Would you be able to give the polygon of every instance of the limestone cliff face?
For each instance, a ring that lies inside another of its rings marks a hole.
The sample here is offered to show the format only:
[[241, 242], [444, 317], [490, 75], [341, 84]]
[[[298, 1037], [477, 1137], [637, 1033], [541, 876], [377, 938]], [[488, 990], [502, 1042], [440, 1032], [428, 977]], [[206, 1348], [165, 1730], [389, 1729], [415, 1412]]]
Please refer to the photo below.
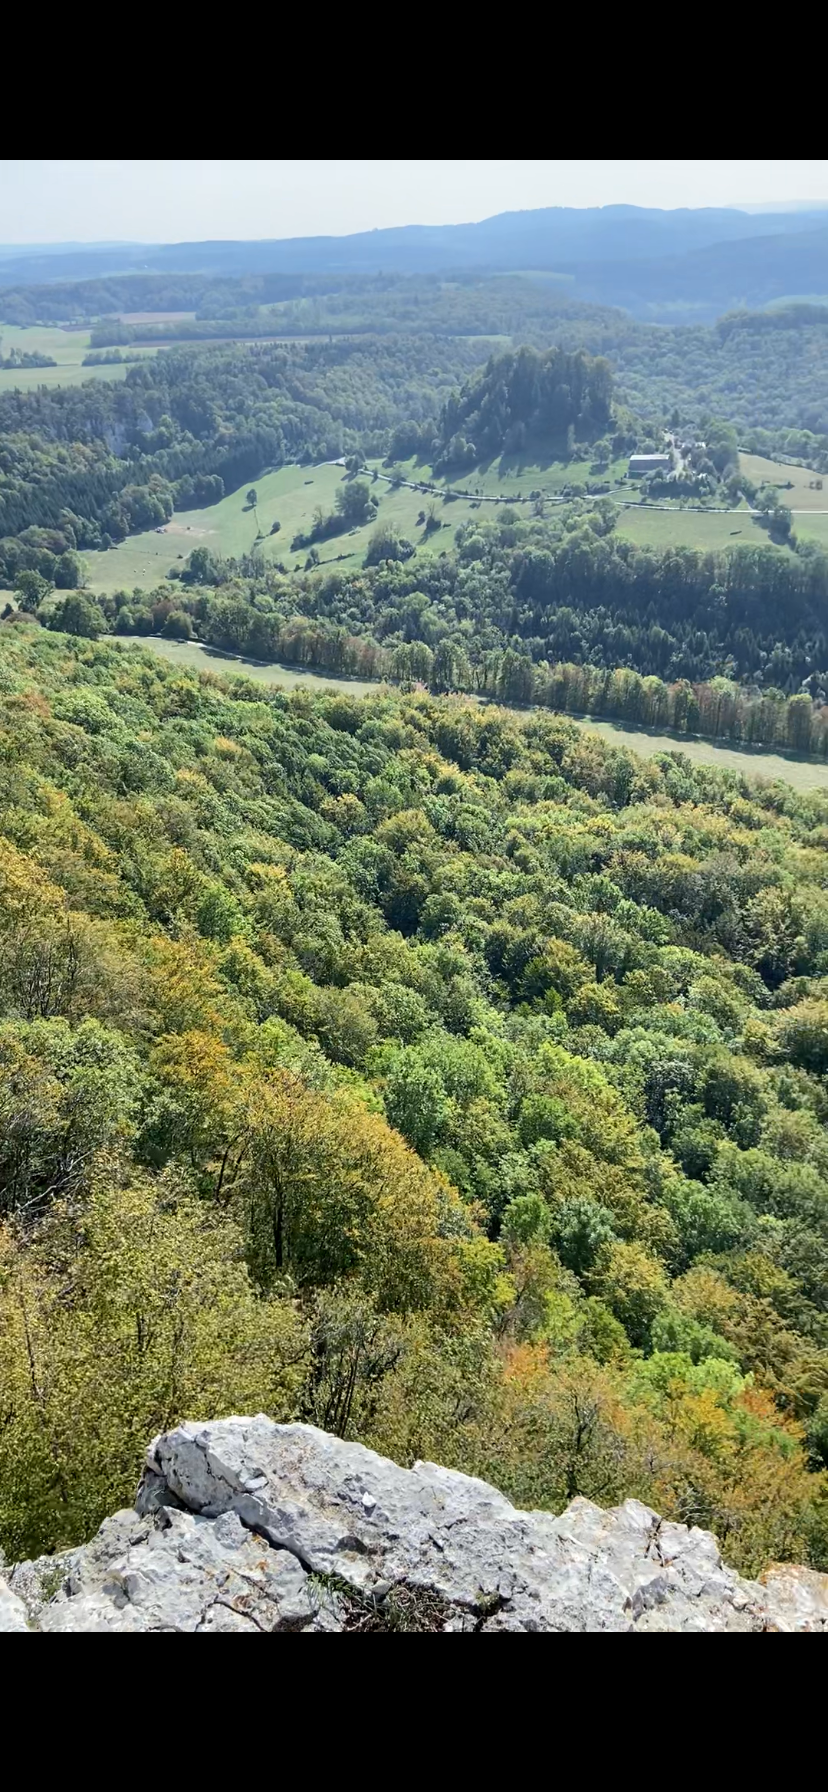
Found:
[[723, 1565], [716, 1541], [706, 1532], [666, 1522], [636, 1500], [608, 1512], [578, 1498], [559, 1516], [518, 1510], [491, 1485], [426, 1462], [406, 1470], [362, 1447], [303, 1425], [277, 1425], [262, 1416], [182, 1425], [151, 1444], [135, 1507], [109, 1517], [91, 1542], [56, 1557], [16, 1565], [0, 1583], [0, 1631], [558, 1631], [828, 1631], [828, 1576], [787, 1565], [770, 1570], [761, 1584], [744, 1580]]

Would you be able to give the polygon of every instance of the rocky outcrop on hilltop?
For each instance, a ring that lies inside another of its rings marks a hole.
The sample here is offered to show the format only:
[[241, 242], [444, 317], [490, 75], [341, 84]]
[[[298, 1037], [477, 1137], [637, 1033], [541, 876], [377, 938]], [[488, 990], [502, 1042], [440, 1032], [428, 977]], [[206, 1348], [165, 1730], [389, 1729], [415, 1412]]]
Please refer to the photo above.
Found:
[[362, 1447], [301, 1424], [280, 1425], [262, 1416], [182, 1425], [152, 1443], [134, 1507], [109, 1517], [90, 1542], [59, 1555], [16, 1565], [0, 1583], [0, 1630], [147, 1632], [283, 1631], [610, 1632], [825, 1631], [828, 1627], [828, 1577], [800, 1567], [776, 1566], [759, 1582], [745, 1581], [724, 1564], [712, 1534], [667, 1521], [635, 1499], [606, 1511], [579, 1497], [560, 1515], [518, 1510], [492, 1485], [427, 1462], [406, 1470]]

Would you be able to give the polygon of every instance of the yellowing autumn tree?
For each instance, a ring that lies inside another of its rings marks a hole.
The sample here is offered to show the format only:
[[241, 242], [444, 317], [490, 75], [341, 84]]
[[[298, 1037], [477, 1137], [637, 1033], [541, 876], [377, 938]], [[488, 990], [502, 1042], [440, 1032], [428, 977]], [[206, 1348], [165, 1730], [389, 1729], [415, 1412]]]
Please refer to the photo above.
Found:
[[256, 1295], [244, 1264], [244, 1238], [231, 1218], [189, 1195], [173, 1173], [152, 1181], [122, 1174], [112, 1160], [101, 1165], [82, 1211], [72, 1202], [56, 1205], [31, 1244], [9, 1229], [0, 1235], [0, 1544], [12, 1558], [34, 1555], [89, 1534], [108, 1512], [131, 1502], [148, 1440], [181, 1419], [263, 1410], [279, 1420], [293, 1417], [304, 1370], [305, 1330], [293, 1301], [266, 1301]]

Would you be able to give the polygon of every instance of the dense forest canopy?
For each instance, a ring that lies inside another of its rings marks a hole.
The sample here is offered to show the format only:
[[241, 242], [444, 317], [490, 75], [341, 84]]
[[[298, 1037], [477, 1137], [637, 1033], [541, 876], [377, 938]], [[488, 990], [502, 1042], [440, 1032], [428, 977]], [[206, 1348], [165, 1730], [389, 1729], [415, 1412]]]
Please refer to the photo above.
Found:
[[0, 645], [0, 940], [0, 1310], [0, 1539], [17, 1556], [84, 1536], [131, 1491], [146, 1437], [186, 1413], [257, 1409], [315, 1420], [407, 1461], [426, 1456], [490, 1477], [523, 1504], [560, 1507], [577, 1492], [608, 1503], [629, 1494], [718, 1532], [727, 1557], [752, 1574], [772, 1557], [828, 1562], [828, 1245], [825, 1071], [828, 1066], [828, 801], [693, 766], [677, 752], [644, 762], [542, 713], [523, 719], [462, 700], [274, 693], [55, 633], [5, 630]]
[[608, 359], [625, 401], [643, 417], [669, 416], [676, 407], [691, 424], [707, 413], [724, 416], [736, 426], [743, 445], [762, 453], [779, 451], [809, 457], [828, 454], [828, 313], [818, 304], [784, 304], [770, 311], [734, 311], [711, 324], [650, 324], [605, 305], [579, 303], [568, 296], [566, 284], [521, 276], [486, 280], [467, 276], [458, 280], [386, 278], [344, 284], [339, 291], [308, 293], [273, 304], [233, 294], [209, 301], [207, 310], [179, 323], [102, 324], [94, 334], [98, 345], [218, 336], [253, 337], [264, 334], [394, 333], [507, 336], [542, 350], [554, 344], [574, 353], [579, 349]]
[[607, 361], [553, 347], [541, 354], [526, 346], [515, 353], [492, 356], [484, 372], [468, 381], [458, 393], [449, 396], [440, 419], [441, 450], [437, 464], [472, 465], [501, 453], [531, 453], [533, 445], [564, 455], [577, 441], [592, 442], [606, 433], [612, 421], [612, 375]]
[[828, 309], [804, 304], [763, 313], [733, 312], [710, 328], [690, 328], [672, 331], [640, 326], [630, 329], [615, 351], [601, 331], [593, 348], [607, 355], [615, 367], [628, 404], [652, 414], [678, 409], [684, 420], [696, 421], [707, 412], [727, 419], [737, 428], [740, 445], [759, 453], [800, 456], [821, 467], [828, 466]]
[[364, 334], [425, 334], [529, 337], [535, 331], [555, 331], [603, 323], [609, 327], [622, 321], [622, 314], [608, 308], [574, 302], [565, 283], [519, 275], [496, 279], [474, 276], [454, 278], [380, 275], [370, 278], [308, 283], [307, 289], [289, 297], [254, 295], [239, 284], [236, 291], [225, 288], [204, 295], [195, 314], [159, 319], [103, 318], [94, 325], [95, 344], [197, 339], [207, 335], [248, 337], [282, 333], [288, 337]]

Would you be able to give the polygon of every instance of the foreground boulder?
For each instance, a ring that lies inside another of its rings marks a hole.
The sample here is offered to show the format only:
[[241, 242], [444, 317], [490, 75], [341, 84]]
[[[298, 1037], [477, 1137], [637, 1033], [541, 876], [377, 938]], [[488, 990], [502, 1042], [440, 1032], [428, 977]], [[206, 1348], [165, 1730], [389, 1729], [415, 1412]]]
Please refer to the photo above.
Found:
[[828, 1629], [828, 1577], [803, 1568], [776, 1566], [759, 1583], [746, 1581], [725, 1566], [711, 1534], [664, 1521], [635, 1499], [607, 1512], [579, 1497], [560, 1516], [517, 1510], [495, 1487], [427, 1462], [406, 1470], [366, 1449], [304, 1425], [278, 1425], [261, 1416], [183, 1425], [152, 1443], [134, 1508], [109, 1517], [91, 1542], [63, 1554], [17, 1565], [0, 1582], [0, 1630], [13, 1631], [665, 1631], [823, 1631]]

